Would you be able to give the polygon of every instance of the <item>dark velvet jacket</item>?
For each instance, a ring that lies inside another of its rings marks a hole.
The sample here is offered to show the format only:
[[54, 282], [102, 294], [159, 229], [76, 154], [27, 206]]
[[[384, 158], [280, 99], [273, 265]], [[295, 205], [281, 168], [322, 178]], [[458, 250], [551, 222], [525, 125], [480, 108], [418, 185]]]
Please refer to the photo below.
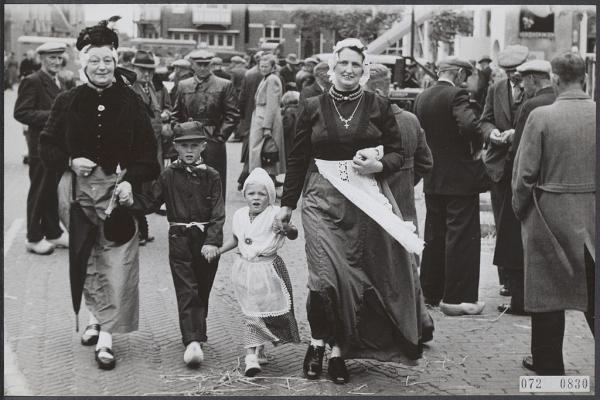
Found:
[[116, 83], [101, 93], [86, 85], [79, 86], [61, 94], [55, 100], [48, 120], [40, 135], [40, 156], [44, 164], [49, 168], [64, 170], [68, 168], [69, 159], [84, 157], [94, 161], [108, 173], [114, 172], [118, 164], [128, 170], [124, 179], [134, 183], [152, 180], [158, 176], [160, 168], [156, 159], [157, 146], [150, 120], [140, 97], [122, 83]]
[[[370, 92], [365, 92], [348, 129], [345, 129], [334, 108], [332, 99], [328, 93], [306, 99], [299, 116], [292, 148], [287, 161], [287, 169], [281, 205], [295, 209], [303, 187], [305, 176], [311, 165], [311, 161], [315, 158], [326, 160], [351, 160], [358, 150], [383, 145], [384, 149], [382, 176], [388, 176], [402, 167], [404, 153], [401, 135], [392, 110], [389, 100]], [[350, 116], [357, 105], [358, 100], [340, 103], [339, 110], [345, 117]]]

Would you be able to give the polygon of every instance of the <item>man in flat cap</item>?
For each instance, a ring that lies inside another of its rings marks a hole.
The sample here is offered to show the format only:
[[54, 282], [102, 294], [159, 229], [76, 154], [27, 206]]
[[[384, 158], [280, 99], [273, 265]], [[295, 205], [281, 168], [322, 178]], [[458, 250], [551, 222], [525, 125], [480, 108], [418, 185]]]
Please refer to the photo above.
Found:
[[478, 77], [477, 86], [477, 90], [475, 94], [475, 99], [482, 109], [484, 108], [488, 89], [491, 80], [492, 72], [490, 65], [492, 61], [490, 57], [485, 55], [478, 60], [479, 68], [477, 73]]
[[226, 194], [227, 168], [227, 156], [225, 143], [234, 130], [239, 119], [239, 113], [235, 96], [235, 92], [232, 82], [218, 77], [211, 73], [209, 65], [215, 54], [203, 49], [198, 49], [191, 52], [188, 56], [194, 76], [179, 82], [173, 112], [173, 122], [185, 122], [191, 119], [202, 123], [209, 137], [203, 157], [206, 164], [216, 169], [220, 175], [224, 199]]
[[[233, 56], [230, 60], [230, 66], [228, 72], [231, 77], [232, 82], [234, 87], [236, 100], [238, 99], [242, 88], [244, 77], [248, 69], [246, 67], [246, 60], [239, 56]], [[234, 132], [234, 135], [231, 141], [239, 142], [242, 141], [242, 134], [239, 123]]]
[[512, 205], [517, 217], [521, 222], [524, 250], [525, 292], [524, 309], [531, 313], [531, 355], [523, 359], [523, 366], [541, 375], [564, 375], [563, 344], [565, 325], [565, 309], [583, 311], [589, 327], [594, 335], [595, 254], [596, 224], [596, 104], [584, 91], [586, 63], [578, 54], [569, 52], [556, 57], [551, 61], [552, 71], [556, 78], [557, 96], [553, 104], [540, 106], [529, 113], [516, 154], [512, 179], [513, 198]]
[[315, 80], [312, 84], [308, 85], [305, 84], [300, 93], [300, 101], [301, 103], [310, 97], [314, 97], [324, 93], [329, 90], [332, 83], [330, 82], [328, 74], [329, 66], [327, 62], [321, 62], [315, 66], [313, 70], [313, 75]]
[[301, 69], [297, 73], [295, 78], [296, 84], [296, 90], [301, 92], [304, 87], [314, 83], [315, 77], [314, 79], [313, 71], [314, 67], [320, 62], [316, 58], [310, 57], [304, 60]]
[[284, 92], [291, 90], [297, 90], [295, 81], [297, 72], [298, 72], [298, 67], [300, 63], [298, 59], [296, 54], [291, 53], [286, 56], [285, 61], [286, 64], [279, 72], [283, 85]]
[[216, 76], [224, 79], [231, 80], [231, 75], [227, 72], [223, 70], [223, 59], [219, 57], [214, 57], [210, 60], [209, 67], [212, 73]]
[[173, 68], [173, 79], [174, 85], [170, 93], [171, 104], [174, 104], [176, 99], [178, 83], [183, 80], [192, 77], [194, 74], [191, 68], [191, 64], [188, 60], [184, 59], [179, 59], [174, 61], [171, 65]]
[[[488, 173], [493, 183], [490, 192], [494, 219], [496, 227], [503, 205], [510, 205], [510, 200], [506, 203], [504, 196], [510, 183], [510, 176], [505, 174], [505, 165], [508, 155], [510, 136], [514, 134], [517, 110], [523, 99], [524, 93], [520, 76], [516, 69], [520, 65], [526, 61], [529, 51], [527, 47], [520, 45], [508, 46], [498, 54], [498, 65], [507, 73], [507, 78], [497, 82], [488, 89], [483, 113], [481, 117], [481, 122], [485, 139], [485, 148], [483, 159]], [[498, 268], [501, 295], [510, 296], [510, 289], [504, 269], [509, 266], [498, 264], [494, 261]]]
[[259, 59], [267, 52], [259, 51], [254, 54], [253, 59], [255, 65], [246, 72], [242, 84], [238, 99], [238, 105], [241, 119], [238, 130], [243, 142], [242, 154], [240, 162], [244, 163], [242, 171], [238, 179], [238, 191], [241, 191], [244, 183], [249, 173], [248, 167], [249, 155], [248, 143], [252, 114], [256, 106], [255, 101], [255, 95], [259, 85], [263, 78], [259, 70]]
[[417, 96], [414, 107], [415, 113], [425, 132], [427, 141], [433, 156], [433, 170], [423, 178], [426, 208], [426, 217], [424, 237], [426, 242], [421, 265], [421, 283], [426, 303], [439, 306], [446, 315], [480, 314], [485, 304], [478, 301], [480, 249], [479, 193], [485, 184], [485, 172], [480, 160], [476, 159], [482, 144], [483, 136], [480, 123], [469, 104], [469, 93], [460, 87], [472, 71], [472, 65], [467, 61], [456, 58], [449, 58], [439, 63], [438, 72], [439, 79], [435, 84]]
[[14, 118], [21, 123], [28, 126], [26, 137], [28, 148], [30, 187], [27, 200], [27, 238], [26, 249], [32, 253], [44, 255], [52, 253], [55, 247], [68, 247], [68, 234], [62, 231], [59, 223], [57, 190], [60, 174], [56, 171], [44, 168], [39, 157], [38, 149], [39, 143], [39, 135], [45, 124], [50, 114], [50, 110], [54, 100], [63, 89], [57, 75], [63, 60], [62, 56], [66, 49], [64, 44], [56, 42], [47, 42], [38, 47], [36, 51], [39, 55], [42, 63], [41, 69], [23, 79], [19, 86], [17, 99], [14, 110]]
[[[509, 314], [524, 315], [524, 277], [523, 270], [524, 266], [521, 233], [521, 225], [513, 212], [511, 203], [513, 195], [510, 185], [503, 185], [505, 192], [501, 195], [504, 201], [496, 222], [496, 245], [494, 255], [494, 262], [498, 265], [504, 266], [504, 272], [507, 279], [511, 294], [510, 304], [500, 304], [497, 311]], [[515, 132], [509, 140], [508, 156], [505, 165], [505, 176], [510, 179], [513, 173], [513, 163], [525, 125], [530, 113], [537, 107], [552, 104], [556, 97], [551, 78], [551, 65], [548, 61], [540, 60], [531, 60], [516, 68], [522, 77], [525, 91], [529, 94], [529, 99], [524, 102], [520, 108], [516, 119]]]

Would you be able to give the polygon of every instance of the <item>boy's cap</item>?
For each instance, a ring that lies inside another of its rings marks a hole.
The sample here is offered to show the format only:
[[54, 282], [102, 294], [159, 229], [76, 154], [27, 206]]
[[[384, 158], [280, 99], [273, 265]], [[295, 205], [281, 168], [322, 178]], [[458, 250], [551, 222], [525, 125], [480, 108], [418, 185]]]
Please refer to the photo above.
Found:
[[207, 137], [204, 131], [204, 127], [200, 122], [196, 121], [190, 121], [182, 123], [176, 124], [173, 128], [173, 141], [176, 142], [193, 140], [206, 141]]

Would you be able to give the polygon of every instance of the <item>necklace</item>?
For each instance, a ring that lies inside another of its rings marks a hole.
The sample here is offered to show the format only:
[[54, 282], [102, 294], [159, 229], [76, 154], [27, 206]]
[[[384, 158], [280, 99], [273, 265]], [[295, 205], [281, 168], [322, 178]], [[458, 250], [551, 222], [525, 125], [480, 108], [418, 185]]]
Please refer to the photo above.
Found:
[[356, 106], [349, 118], [343, 118], [336, 105], [335, 100], [333, 102], [334, 107], [337, 113], [339, 118], [344, 125], [344, 126], [346, 130], [348, 129], [350, 125], [349, 124], [353, 118], [362, 100], [363, 96], [363, 92], [361, 90], [361, 94]]
[[348, 94], [340, 93], [340, 92], [336, 90], [334, 86], [330, 86], [329, 93], [331, 97], [338, 101], [351, 101], [355, 100], [361, 96], [363, 92], [362, 88], [359, 87], [359, 89], [352, 93]]

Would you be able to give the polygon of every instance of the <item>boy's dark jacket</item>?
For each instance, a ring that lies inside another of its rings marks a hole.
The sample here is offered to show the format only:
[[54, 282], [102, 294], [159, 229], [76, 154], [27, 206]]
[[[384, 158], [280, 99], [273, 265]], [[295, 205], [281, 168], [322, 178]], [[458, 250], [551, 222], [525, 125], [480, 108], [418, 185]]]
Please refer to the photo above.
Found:
[[151, 190], [141, 194], [135, 193], [132, 209], [151, 213], [157, 211], [164, 202], [166, 204], [168, 221], [180, 223], [201, 222], [207, 222], [205, 245], [221, 246], [223, 241], [223, 227], [225, 220], [225, 211], [219, 174], [216, 170], [204, 164], [193, 166], [187, 166], [179, 160], [167, 167], [153, 184]]

